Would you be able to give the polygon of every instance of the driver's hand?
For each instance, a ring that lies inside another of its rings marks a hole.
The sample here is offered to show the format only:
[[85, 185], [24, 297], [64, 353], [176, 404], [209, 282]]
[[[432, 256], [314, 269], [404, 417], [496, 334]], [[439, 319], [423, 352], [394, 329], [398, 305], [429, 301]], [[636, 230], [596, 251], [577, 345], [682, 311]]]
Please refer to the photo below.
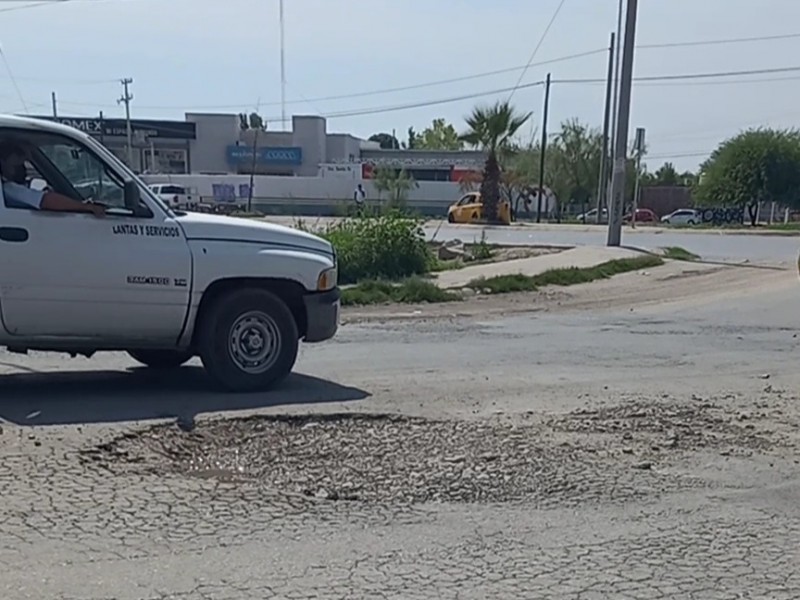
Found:
[[89, 203], [88, 205], [91, 213], [96, 217], [101, 218], [105, 216], [106, 212], [106, 208], [104, 205], [100, 204], [93, 203]]

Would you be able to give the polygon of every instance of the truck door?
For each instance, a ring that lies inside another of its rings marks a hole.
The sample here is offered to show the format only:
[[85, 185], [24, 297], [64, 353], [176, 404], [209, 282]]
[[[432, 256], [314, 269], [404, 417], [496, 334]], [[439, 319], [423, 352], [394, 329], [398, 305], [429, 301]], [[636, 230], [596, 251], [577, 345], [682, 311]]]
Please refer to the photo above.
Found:
[[91, 215], [41, 211], [9, 207], [4, 196], [0, 214], [0, 312], [5, 329], [12, 337], [99, 338], [107, 342], [118, 339], [127, 342], [176, 340], [182, 330], [190, 294], [192, 258], [182, 230], [172, 217], [146, 196], [145, 186], [140, 185], [143, 202], [150, 209], [147, 217], [135, 216], [125, 208], [122, 176], [79, 138], [50, 133], [0, 129], [0, 138], [13, 134], [15, 139], [24, 138], [32, 147], [29, 164], [50, 189], [77, 199], [91, 199], [109, 206], [107, 217], [98, 218]]

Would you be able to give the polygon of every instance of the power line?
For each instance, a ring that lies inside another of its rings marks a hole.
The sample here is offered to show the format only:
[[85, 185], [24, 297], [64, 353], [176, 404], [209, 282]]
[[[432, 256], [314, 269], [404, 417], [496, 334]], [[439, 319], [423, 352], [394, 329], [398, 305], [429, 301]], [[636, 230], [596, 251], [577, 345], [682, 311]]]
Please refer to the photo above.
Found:
[[1, 46], [0, 47], [0, 57], [1, 57], [7, 72], [11, 80], [16, 92], [18, 98], [23, 107], [24, 111], [28, 114], [28, 107], [20, 89], [15, 78], [6, 55]]
[[[22, 10], [45, 6], [57, 4], [63, 4], [74, 0], [37, 0], [36, 2], [32, 2], [16, 6], [4, 8], [0, 9], [0, 12], [9, 12]], [[17, 0], [6, 0], [13, 2]]]
[[[402, 86], [338, 95], [287, 100], [287, 104], [304, 104], [348, 99], [408, 91], [467, 81], [520, 71], [536, 66], [543, 66], [606, 53], [608, 48], [596, 49], [520, 66], [509, 67], [462, 76]], [[785, 34], [764, 36], [690, 41], [639, 45], [636, 49], [652, 49], [745, 43], [800, 38], [800, 33]], [[87, 85], [118, 84], [117, 78], [78, 80], [59, 80], [21, 76], [16, 80], [43, 83], [50, 85]], [[2, 12], [28, 7], [48, 5], [77, 1], [92, 1], [99, 2], [105, 0], [40, 0], [34, 3], [0, 10]], [[208, 109], [232, 109], [239, 108], [240, 104], [195, 106], [197, 110]], [[181, 106], [149, 105], [140, 107], [146, 109], [163, 110], [184, 108]], [[270, 102], [262, 106], [277, 106], [281, 102]], [[71, 102], [67, 104], [80, 105], [83, 103]], [[606, 83], [599, 79], [596, 83]], [[594, 83], [589, 80], [584, 83]]]
[[[432, 101], [386, 107], [375, 107], [330, 113], [322, 115], [327, 118], [339, 118], [383, 113], [448, 103], [485, 96], [502, 94], [511, 90], [535, 87], [543, 85], [542, 80], [509, 88], [492, 90]], [[634, 81], [674, 81], [683, 79], [690, 80], [719, 77], [765, 73], [800, 71], [800, 66], [782, 68], [727, 72], [697, 73], [690, 74], [653, 76], [634, 78]], [[593, 79], [587, 80], [553, 80], [553, 83], [582, 83], [598, 81]]]
[[[683, 74], [654, 76], [634, 77], [633, 80], [641, 82], [652, 81], [679, 81], [710, 78], [718, 78], [755, 75], [764, 74], [772, 74], [794, 72], [800, 72], [800, 66], [795, 66], [791, 67], [786, 67], [733, 71], [725, 71], [705, 73]], [[605, 82], [605, 79], [589, 78], [584, 79], [571, 79], [553, 80], [553, 83], [592, 83]]]
[[537, 53], [544, 41], [550, 29], [558, 15], [564, 5], [566, 0], [560, 0], [552, 16], [535, 47], [521, 73], [514, 87], [509, 95], [508, 100], [510, 102], [516, 90], [520, 85], [528, 69], [531, 65]]
[[643, 158], [644, 160], [651, 159], [661, 160], [679, 158], [708, 157], [713, 153], [713, 149], [712, 151], [698, 152], [691, 152], [671, 154], [665, 154], [645, 155]]
[[[542, 80], [523, 84], [519, 86], [494, 89], [455, 96], [409, 103], [362, 108], [345, 111], [337, 111], [321, 114], [327, 118], [341, 118], [385, 113], [445, 104], [471, 99], [508, 93], [515, 89], [526, 89], [540, 86], [544, 84]], [[708, 79], [754, 75], [765, 73], [800, 72], [800, 66], [777, 68], [719, 72], [662, 75], [638, 77], [633, 80], [640, 85], [675, 85], [675, 82], [688, 81], [690, 85], [701, 85], [707, 83], [722, 83], [717, 81], [703, 83], [703, 79]], [[577, 79], [552, 80], [552, 83], [577, 84], [587, 84], [606, 83], [603, 79]], [[96, 103], [61, 101], [60, 104], [70, 106], [82, 106], [98, 108], [102, 105]], [[165, 106], [143, 106], [139, 108], [150, 109], [162, 109], [185, 108], [187, 107]], [[745, 80], [725, 83], [750, 83], [756, 80]], [[279, 122], [281, 118], [269, 118], [268, 122]], [[312, 99], [304, 99], [307, 104], [315, 101]], [[241, 104], [224, 108], [239, 108]], [[198, 110], [202, 107], [190, 107]], [[772, 81], [770, 78], [763, 81]]]
[[758, 42], [800, 38], [800, 33], [792, 33], [788, 34], [770, 35], [751, 37], [730, 38], [724, 39], [675, 42], [652, 44], [644, 44], [635, 46], [638, 49], [653, 49], [681, 47], [703, 46]]

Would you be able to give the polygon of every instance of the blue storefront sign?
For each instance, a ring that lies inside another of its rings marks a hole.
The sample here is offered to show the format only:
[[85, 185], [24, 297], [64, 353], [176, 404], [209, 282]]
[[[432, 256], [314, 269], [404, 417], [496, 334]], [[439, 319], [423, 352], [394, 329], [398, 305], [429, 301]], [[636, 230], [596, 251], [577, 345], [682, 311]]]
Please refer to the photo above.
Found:
[[[302, 164], [302, 147], [259, 147], [255, 149], [256, 151], [256, 164], [261, 165], [290, 166], [297, 166]], [[253, 148], [245, 145], [232, 145], [227, 147], [226, 153], [229, 164], [253, 163]]]

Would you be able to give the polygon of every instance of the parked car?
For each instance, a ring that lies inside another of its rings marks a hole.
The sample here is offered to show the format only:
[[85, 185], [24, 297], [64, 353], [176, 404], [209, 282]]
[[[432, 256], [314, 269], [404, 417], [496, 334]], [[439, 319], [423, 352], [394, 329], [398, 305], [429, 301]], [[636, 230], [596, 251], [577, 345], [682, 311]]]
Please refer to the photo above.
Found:
[[[597, 209], [595, 208], [577, 216], [577, 221], [584, 223], [598, 223], [597, 215], [598, 213]], [[600, 219], [600, 223], [608, 223], [608, 209], [604, 207], [602, 211]]]
[[701, 223], [702, 219], [699, 211], [692, 209], [679, 209], [661, 218], [661, 223], [672, 225], [693, 225]]
[[172, 184], [152, 184], [149, 187], [163, 202], [172, 208], [184, 208], [191, 207], [196, 201], [197, 195], [192, 193], [192, 190], [183, 186]]
[[[646, 208], [640, 208], [636, 210], [635, 223], [658, 223], [658, 218], [655, 213], [651, 210]], [[630, 212], [623, 217], [623, 223], [631, 223], [631, 217]]]
[[[464, 224], [484, 222], [483, 205], [480, 192], [470, 192], [465, 195], [459, 200], [448, 208], [448, 213], [447, 218], [449, 223]], [[511, 224], [511, 204], [503, 198], [498, 205], [498, 216], [501, 222], [505, 224]]]

